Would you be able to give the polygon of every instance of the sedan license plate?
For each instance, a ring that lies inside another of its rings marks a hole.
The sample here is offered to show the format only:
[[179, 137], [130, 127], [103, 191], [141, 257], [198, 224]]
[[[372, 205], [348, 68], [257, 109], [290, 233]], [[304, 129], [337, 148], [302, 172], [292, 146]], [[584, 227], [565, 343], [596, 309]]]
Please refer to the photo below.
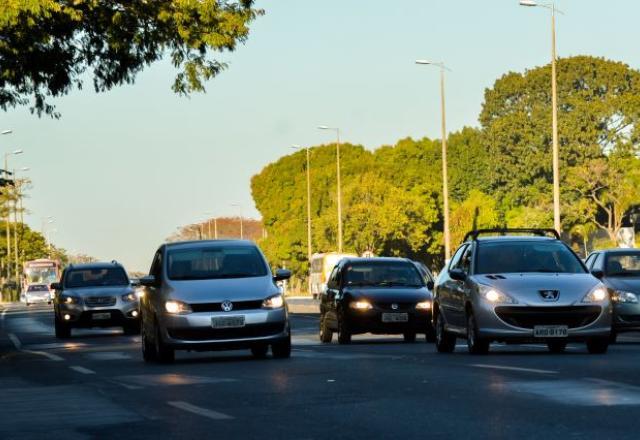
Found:
[[92, 318], [95, 320], [104, 320], [109, 319], [111, 318], [111, 314], [108, 312], [104, 313], [94, 313], [92, 314]]
[[568, 336], [568, 327], [559, 325], [560, 326], [534, 326], [534, 337], [545, 338], [562, 338]]
[[408, 322], [409, 318], [407, 313], [383, 313], [382, 316], [382, 322], [386, 323], [401, 322]]
[[216, 329], [233, 328], [245, 327], [245, 315], [239, 316], [211, 317], [212, 327]]

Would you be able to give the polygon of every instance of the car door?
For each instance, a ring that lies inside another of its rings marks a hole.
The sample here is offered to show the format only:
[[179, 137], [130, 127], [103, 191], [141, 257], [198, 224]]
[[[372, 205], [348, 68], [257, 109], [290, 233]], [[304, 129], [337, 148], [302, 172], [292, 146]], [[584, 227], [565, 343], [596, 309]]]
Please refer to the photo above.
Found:
[[[452, 306], [451, 311], [453, 318], [451, 324], [461, 327], [466, 326], [466, 303], [470, 291], [468, 278], [463, 281], [461, 280], [452, 280], [451, 289]], [[472, 254], [473, 246], [468, 244], [462, 252], [460, 257], [451, 269], [459, 269], [469, 277], [471, 269]]]
[[325, 290], [321, 295], [321, 313], [329, 327], [333, 329], [337, 328], [337, 321], [336, 298], [338, 294], [339, 287], [338, 280], [339, 267], [335, 266], [332, 271], [327, 282], [327, 286]]
[[154, 256], [154, 258], [150, 269], [149, 274], [155, 278], [156, 284], [155, 286], [145, 286], [143, 300], [141, 304], [143, 322], [146, 318], [147, 322], [152, 322], [149, 318], [155, 315], [154, 307], [159, 307], [158, 303], [159, 299], [159, 290], [162, 283], [162, 266], [163, 258], [161, 249], [159, 249]]
[[463, 253], [469, 245], [463, 244], [456, 252], [450, 261], [449, 266], [444, 268], [440, 276], [442, 281], [439, 281], [436, 295], [440, 309], [444, 316], [447, 323], [450, 324], [457, 325], [456, 314], [455, 309], [456, 307], [454, 299], [457, 288], [457, 282], [449, 276], [449, 271], [455, 267], [456, 267]]

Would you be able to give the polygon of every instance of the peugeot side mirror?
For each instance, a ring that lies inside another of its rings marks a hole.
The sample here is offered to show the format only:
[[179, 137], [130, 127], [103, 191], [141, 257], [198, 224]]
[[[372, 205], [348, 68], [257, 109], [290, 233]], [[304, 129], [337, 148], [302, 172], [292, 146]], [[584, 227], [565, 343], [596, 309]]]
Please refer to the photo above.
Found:
[[63, 290], [62, 284], [58, 282], [55, 282], [50, 284], [50, 289], [53, 290], [59, 291]]
[[288, 280], [292, 275], [291, 271], [286, 269], [277, 269], [273, 278], [274, 282]]
[[459, 269], [453, 269], [449, 271], [449, 275], [451, 279], [458, 281], [465, 281], [467, 277], [466, 273], [463, 270]]
[[140, 285], [147, 287], [157, 287], [158, 285], [158, 280], [156, 280], [155, 276], [151, 275], [147, 275], [149, 276], [141, 277], [139, 280]]
[[600, 279], [604, 277], [604, 271], [600, 269], [593, 269], [591, 272], [592, 275], [597, 278]]

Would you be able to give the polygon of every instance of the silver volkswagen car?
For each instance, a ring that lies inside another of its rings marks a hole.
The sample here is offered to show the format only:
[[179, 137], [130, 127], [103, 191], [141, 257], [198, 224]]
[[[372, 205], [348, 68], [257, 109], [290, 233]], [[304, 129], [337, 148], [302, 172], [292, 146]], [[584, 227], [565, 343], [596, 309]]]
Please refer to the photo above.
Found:
[[[589, 353], [605, 353], [608, 347], [612, 321], [610, 298], [605, 285], [587, 271], [584, 264], [553, 230], [529, 229], [491, 229], [470, 232], [440, 275], [435, 288], [433, 317], [436, 331], [436, 345], [439, 352], [453, 352], [457, 337], [466, 337], [469, 353], [486, 354], [492, 341], [512, 343], [537, 342], [546, 343], [551, 352], [563, 352], [568, 342], [586, 342]], [[480, 238], [484, 234], [493, 235]]]
[[279, 270], [273, 275], [263, 254], [253, 242], [241, 240], [214, 240], [173, 243], [162, 245], [155, 254], [149, 276], [140, 279], [144, 292], [141, 300], [142, 320], [142, 350], [144, 361], [173, 362], [176, 349], [184, 350], [205, 351], [249, 348], [255, 357], [265, 357], [270, 346], [274, 357], [285, 358], [290, 356], [291, 346], [290, 328], [286, 303], [276, 282], [288, 279], [292, 274], [286, 270]]

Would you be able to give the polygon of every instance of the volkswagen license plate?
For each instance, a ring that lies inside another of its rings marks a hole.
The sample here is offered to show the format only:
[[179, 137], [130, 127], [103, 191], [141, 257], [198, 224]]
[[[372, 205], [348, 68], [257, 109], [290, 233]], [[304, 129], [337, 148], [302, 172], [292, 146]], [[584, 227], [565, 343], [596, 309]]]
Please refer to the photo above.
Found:
[[408, 317], [408, 313], [383, 313], [382, 316], [382, 322], [386, 323], [401, 322], [408, 322], [409, 318]]
[[105, 312], [103, 313], [94, 313], [92, 314], [92, 318], [95, 320], [106, 320], [111, 318], [111, 314], [109, 312]]
[[212, 327], [216, 329], [233, 328], [245, 327], [245, 315], [235, 316], [213, 317], [211, 319]]
[[554, 325], [550, 326], [534, 326], [534, 337], [545, 338], [562, 338], [568, 336], [568, 327], [561, 325]]

